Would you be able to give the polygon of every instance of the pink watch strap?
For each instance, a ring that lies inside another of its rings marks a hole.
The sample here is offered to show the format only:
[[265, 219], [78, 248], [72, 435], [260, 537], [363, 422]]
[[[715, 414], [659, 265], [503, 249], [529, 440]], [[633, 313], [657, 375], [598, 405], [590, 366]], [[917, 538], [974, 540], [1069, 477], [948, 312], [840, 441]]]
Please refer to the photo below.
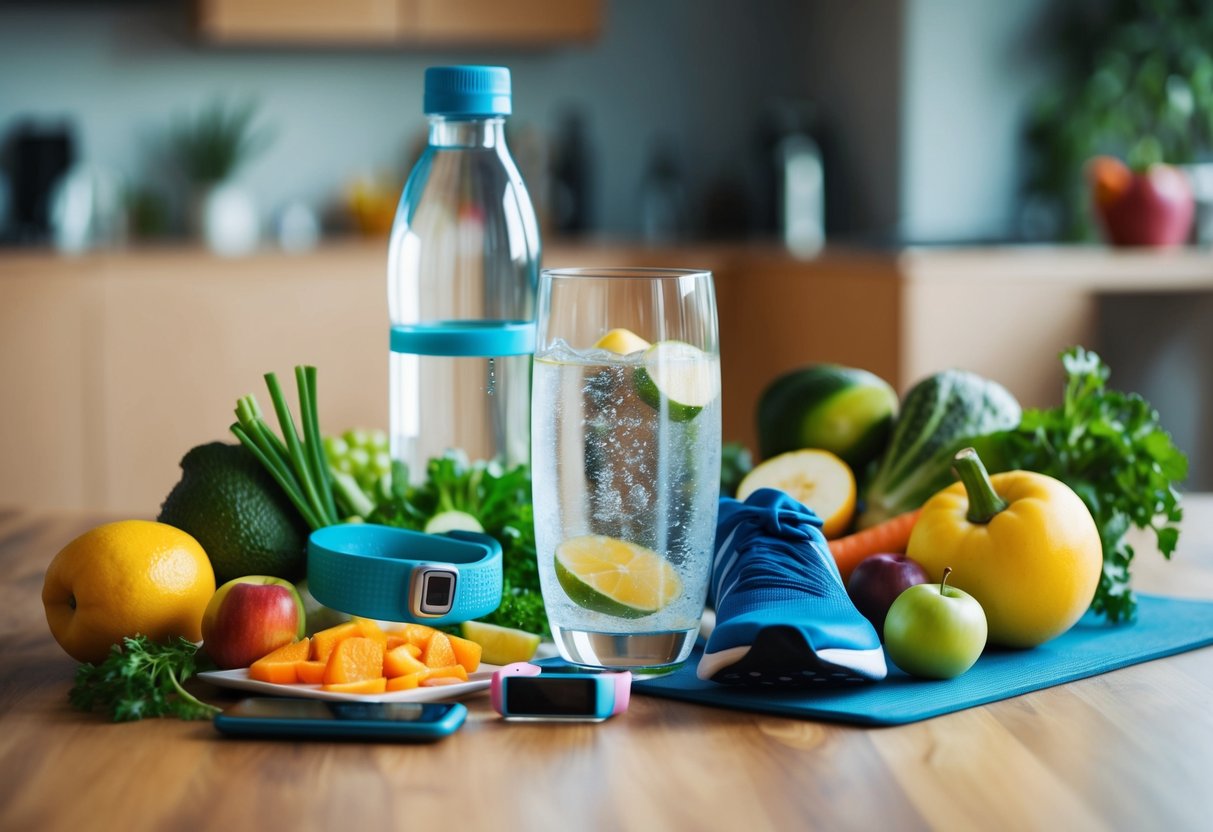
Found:
[[503, 713], [502, 688], [502, 678], [508, 676], [538, 676], [543, 671], [539, 666], [526, 662], [517, 662], [505, 666], [496, 671], [491, 678], [490, 693], [492, 707], [499, 713]]
[[612, 715], [617, 715], [626, 712], [630, 699], [630, 692], [632, 680], [632, 675], [630, 671], [623, 671], [615, 674], [615, 700]]

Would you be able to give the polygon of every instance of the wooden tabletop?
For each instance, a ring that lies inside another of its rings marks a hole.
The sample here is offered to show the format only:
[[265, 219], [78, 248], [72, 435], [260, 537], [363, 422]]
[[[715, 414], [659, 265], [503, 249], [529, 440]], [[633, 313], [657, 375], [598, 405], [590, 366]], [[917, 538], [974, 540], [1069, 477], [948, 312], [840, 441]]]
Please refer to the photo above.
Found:
[[[51, 640], [39, 596], [47, 562], [72, 538], [106, 518], [0, 510], [0, 830], [170, 829], [261, 830], [576, 830], [957, 829], [1208, 829], [1213, 810], [1213, 651], [1207, 648], [908, 726], [868, 729], [726, 711], [638, 695], [628, 714], [599, 725], [506, 724], [495, 718], [483, 694], [466, 701], [472, 713], [460, 733], [434, 746], [221, 740], [209, 723], [163, 719], [117, 725], [70, 709], [66, 701], [75, 665]], [[1170, 565], [1144, 545], [1134, 568], [1138, 590], [1213, 599], [1213, 497], [1189, 498], [1181, 546]], [[220, 705], [232, 697], [200, 683], [195, 691]]]

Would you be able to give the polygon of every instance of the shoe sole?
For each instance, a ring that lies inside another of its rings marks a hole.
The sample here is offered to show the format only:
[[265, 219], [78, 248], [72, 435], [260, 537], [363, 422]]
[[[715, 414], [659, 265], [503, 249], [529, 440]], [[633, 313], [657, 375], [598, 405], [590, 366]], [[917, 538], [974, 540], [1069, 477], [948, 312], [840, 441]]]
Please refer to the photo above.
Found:
[[702, 656], [696, 676], [722, 684], [767, 687], [800, 688], [820, 687], [880, 681], [887, 673], [883, 649], [857, 650], [830, 648], [815, 652], [798, 629], [787, 626], [773, 626], [762, 629], [752, 645], [731, 648]]

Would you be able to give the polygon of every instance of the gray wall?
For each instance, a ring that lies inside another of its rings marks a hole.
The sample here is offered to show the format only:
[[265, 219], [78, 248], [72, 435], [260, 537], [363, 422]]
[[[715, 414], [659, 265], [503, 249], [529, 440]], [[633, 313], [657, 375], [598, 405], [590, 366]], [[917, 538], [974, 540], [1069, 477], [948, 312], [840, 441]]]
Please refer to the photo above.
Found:
[[251, 93], [263, 103], [263, 120], [277, 128], [277, 142], [241, 174], [268, 213], [299, 197], [321, 208], [333, 202], [353, 175], [387, 169], [402, 177], [424, 124], [421, 108], [422, 71], [428, 65], [453, 62], [503, 63], [514, 70], [516, 123], [550, 135], [562, 107], [578, 101], [586, 112], [595, 159], [592, 211], [598, 228], [620, 236], [637, 233], [640, 185], [653, 140], [666, 136], [678, 145], [694, 212], [712, 183], [724, 179], [744, 183], [751, 202], [760, 193], [758, 128], [771, 102], [795, 97], [814, 101], [827, 158], [828, 222], [834, 232], [867, 240], [955, 241], [1011, 238], [1017, 233], [1022, 165], [1022, 119], [1033, 91], [1048, 78], [1037, 35], [1048, 0], [607, 0], [605, 33], [596, 44], [540, 50], [222, 49], [201, 45], [189, 30], [190, 3], [185, 0], [86, 2], [0, 5], [0, 133], [19, 115], [73, 116], [86, 158], [141, 181], [163, 175], [150, 154], [176, 113], [193, 111], [216, 94]]
[[902, 237], [917, 241], [997, 240], [1018, 234], [1022, 201], [1020, 192], [1023, 170], [1023, 130], [1033, 94], [1048, 81], [1050, 63], [1040, 44], [1049, 0], [905, 0], [904, 71], [901, 80], [901, 129], [902, 143], [900, 204]]
[[640, 181], [653, 137], [668, 136], [682, 148], [684, 168], [698, 184], [738, 168], [749, 149], [754, 125], [767, 100], [795, 91], [799, 81], [788, 69], [804, 5], [793, 0], [764, 0], [752, 5], [731, 0], [614, 0], [608, 3], [605, 30], [597, 44], [540, 50], [222, 49], [201, 45], [189, 30], [190, 3], [176, 1], [0, 5], [0, 134], [20, 115], [73, 117], [86, 160], [117, 168], [132, 180], [159, 175], [147, 159], [176, 113], [191, 112], [217, 94], [254, 94], [262, 103], [263, 120], [277, 129], [277, 142], [240, 175], [269, 212], [298, 197], [320, 206], [333, 201], [349, 178], [361, 171], [405, 169], [411, 147], [425, 127], [421, 109], [422, 75], [425, 66], [453, 62], [502, 63], [513, 69], [517, 126], [529, 125], [549, 134], [561, 106], [578, 101], [586, 110], [597, 163], [594, 213], [600, 227], [620, 234], [636, 231]]

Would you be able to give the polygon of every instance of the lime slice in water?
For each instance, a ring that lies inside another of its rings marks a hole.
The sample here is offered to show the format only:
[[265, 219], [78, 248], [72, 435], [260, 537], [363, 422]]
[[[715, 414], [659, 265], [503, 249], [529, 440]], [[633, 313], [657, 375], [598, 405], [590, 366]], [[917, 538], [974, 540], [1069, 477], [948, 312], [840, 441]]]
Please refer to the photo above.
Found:
[[643, 364], [634, 371], [634, 384], [641, 399], [654, 408], [667, 407], [670, 418], [676, 421], [687, 421], [693, 418], [719, 395], [720, 390], [717, 364], [703, 351], [687, 343], [676, 341], [664, 341], [653, 345], [644, 354]]
[[617, 328], [609, 331], [600, 338], [594, 345], [594, 349], [603, 349], [621, 355], [628, 355], [635, 352], [646, 350], [651, 346], [649, 342], [632, 331], [625, 328]]
[[626, 618], [639, 618], [658, 611], [673, 601], [681, 593], [681, 581], [670, 563], [655, 552], [639, 545], [601, 535], [584, 535], [566, 540], [557, 547], [555, 557], [556, 576], [568, 597], [582, 607], [609, 615]]

